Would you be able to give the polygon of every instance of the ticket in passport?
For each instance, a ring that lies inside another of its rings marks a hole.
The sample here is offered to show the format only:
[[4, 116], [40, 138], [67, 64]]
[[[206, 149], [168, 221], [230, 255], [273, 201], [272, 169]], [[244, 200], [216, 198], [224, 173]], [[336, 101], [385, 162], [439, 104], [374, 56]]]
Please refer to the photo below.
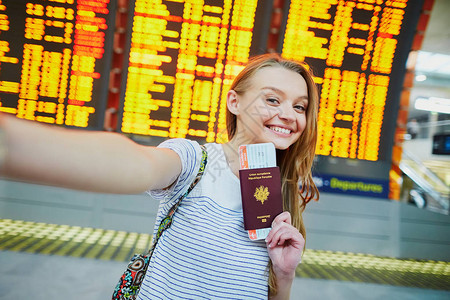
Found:
[[251, 169], [269, 167], [276, 167], [276, 153], [274, 145], [271, 143], [263, 143], [259, 144], [255, 144], [243, 145], [239, 147], [240, 163], [240, 169]]
[[256, 144], [243, 145], [239, 147], [240, 165], [240, 178], [242, 201], [244, 220], [244, 228], [248, 231], [248, 235], [251, 240], [265, 239], [270, 231], [272, 222], [275, 217], [283, 211], [282, 203], [280, 171], [276, 164], [276, 152], [273, 143], [262, 143]]

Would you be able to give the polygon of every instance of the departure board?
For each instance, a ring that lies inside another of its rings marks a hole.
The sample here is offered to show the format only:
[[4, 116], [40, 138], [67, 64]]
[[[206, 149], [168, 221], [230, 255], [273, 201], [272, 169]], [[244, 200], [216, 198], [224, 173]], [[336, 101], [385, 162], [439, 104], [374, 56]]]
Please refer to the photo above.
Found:
[[13, 114], [20, 118], [72, 127], [99, 129], [103, 128], [103, 116], [106, 105], [112, 49], [112, 42], [114, 30], [115, 0], [0, 0], [0, 111]]
[[[266, 6], [261, 8], [256, 0], [224, 0], [220, 1], [178, 0], [157, 1], [153, 0], [135, 0], [132, 6], [132, 21], [130, 22], [127, 70], [127, 75], [122, 85], [123, 94], [122, 99], [120, 131], [127, 134], [167, 138], [185, 137], [210, 142], [223, 142], [227, 140], [225, 115], [226, 109], [226, 96], [233, 79], [255, 51], [263, 42], [255, 42], [260, 37], [265, 35], [260, 32], [268, 27], [272, 5], [272, 1], [265, 1]], [[269, 12], [266, 26], [255, 26], [255, 22]]]
[[291, 0], [285, 22], [284, 38], [280, 44], [280, 49], [283, 57], [305, 61], [313, 68], [316, 81], [320, 87], [319, 127], [317, 149], [318, 155], [369, 161], [390, 161], [395, 126], [406, 61], [422, 5], [422, 0], [355, 0], [351, 1], [335, 0]]

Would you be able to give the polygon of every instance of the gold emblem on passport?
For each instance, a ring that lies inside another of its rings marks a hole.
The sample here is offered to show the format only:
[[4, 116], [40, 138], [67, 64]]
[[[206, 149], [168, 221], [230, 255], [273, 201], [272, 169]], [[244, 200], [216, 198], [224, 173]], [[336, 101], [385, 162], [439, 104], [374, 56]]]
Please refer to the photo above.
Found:
[[270, 193], [268, 190], [268, 187], [265, 187], [261, 185], [261, 186], [256, 188], [254, 195], [254, 196], [258, 202], [259, 200], [263, 205], [266, 200], [267, 200]]

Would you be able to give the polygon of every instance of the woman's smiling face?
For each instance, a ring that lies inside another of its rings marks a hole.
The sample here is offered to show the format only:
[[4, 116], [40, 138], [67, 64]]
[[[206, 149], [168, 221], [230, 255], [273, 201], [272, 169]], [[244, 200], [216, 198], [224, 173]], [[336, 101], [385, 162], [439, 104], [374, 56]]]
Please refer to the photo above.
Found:
[[228, 93], [228, 108], [237, 118], [237, 129], [235, 137], [242, 144], [246, 144], [272, 142], [277, 149], [286, 149], [296, 141], [298, 140], [306, 126], [306, 112], [308, 104], [308, 90], [306, 82], [300, 74], [282, 67], [266, 67], [257, 71], [250, 80], [250, 87], [242, 94], [238, 94], [232, 90]]

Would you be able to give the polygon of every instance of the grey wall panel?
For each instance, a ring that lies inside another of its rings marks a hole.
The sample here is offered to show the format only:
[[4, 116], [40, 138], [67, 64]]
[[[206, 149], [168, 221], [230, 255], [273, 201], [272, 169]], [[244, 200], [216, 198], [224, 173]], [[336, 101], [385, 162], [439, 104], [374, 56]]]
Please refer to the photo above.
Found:
[[0, 218], [3, 218], [46, 223], [85, 226], [93, 226], [92, 220], [95, 218], [92, 210], [83, 208], [66, 206], [61, 207], [57, 205], [51, 206], [45, 205], [41, 202], [30, 200], [25, 201], [27, 202], [15, 201], [11, 201], [11, 199], [1, 199], [2, 203], [0, 207]]
[[393, 257], [395, 253], [395, 249], [392, 248], [392, 243], [387, 239], [380, 237], [376, 238], [373, 236], [360, 236], [356, 235], [350, 236], [325, 232], [307, 228], [307, 233], [306, 246], [308, 249], [323, 250], [327, 250], [347, 252], [371, 254]]
[[152, 234], [156, 215], [152, 214], [146, 215], [141, 215], [125, 216], [121, 213], [108, 212], [104, 212], [102, 225], [101, 228], [106, 228], [116, 230], [121, 230], [125, 231], [143, 233]]
[[399, 258], [411, 258], [418, 259], [431, 260], [450, 261], [450, 244], [438, 244], [426, 242], [422, 240], [421, 241], [403, 240], [400, 246], [400, 255], [396, 256]]
[[122, 195], [104, 194], [100, 194], [103, 200], [104, 204], [104, 209], [114, 211], [122, 211], [127, 214], [153, 214], [157, 211], [159, 202], [153, 199], [147, 194], [131, 195]]
[[427, 242], [438, 244], [450, 245], [450, 233], [448, 230], [449, 226], [444, 224], [436, 223], [429, 223], [419, 222], [418, 220], [414, 221], [409, 220], [406, 222], [402, 220], [401, 232], [401, 236], [402, 240], [411, 240]]
[[102, 195], [102, 220], [98, 221], [102, 223], [99, 227], [116, 230], [120, 230], [143, 233], [153, 233], [153, 228], [156, 217], [156, 213], [158, 209], [159, 202], [153, 199], [149, 195], [143, 194], [141, 195]]
[[350, 195], [346, 195], [325, 193], [321, 193], [319, 201], [315, 202], [311, 201], [307, 206], [306, 212], [316, 210], [321, 210], [330, 213], [339, 213], [351, 215], [353, 214], [362, 215], [362, 214], [366, 217], [379, 217], [383, 218], [389, 215], [390, 209], [390, 201], [374, 198], [359, 197]]
[[340, 215], [337, 213], [334, 215], [328, 215], [316, 214], [314, 211], [307, 214], [305, 212], [305, 223], [307, 227], [325, 231], [330, 230], [336, 233], [375, 236], [382, 236], [389, 237], [391, 233], [390, 223], [386, 221], [389, 219], [378, 219], [366, 218], [363, 216], [354, 216]]
[[322, 194], [319, 202], [309, 204], [304, 214], [305, 223], [307, 228], [308, 246], [314, 249], [332, 249], [338, 251], [343, 251], [367, 253], [397, 257], [423, 259], [429, 259], [450, 261], [450, 216], [423, 210], [413, 206], [393, 201], [385, 201], [381, 200], [329, 194]]
[[397, 227], [392, 222], [392, 218], [396, 219], [397, 212], [390, 202], [384, 200], [332, 194], [322, 193], [319, 202], [309, 203], [304, 214], [304, 219], [307, 232], [307, 243], [309, 248], [318, 249], [332, 249], [336, 251], [356, 252], [363, 253], [393, 256], [397, 255]]
[[[75, 192], [67, 189], [20, 182], [0, 180], [0, 191], [2, 191], [0, 197], [3, 198], [25, 202], [31, 200], [35, 203], [37, 201], [43, 205], [50, 205], [54, 204], [65, 205], [69, 207], [92, 207], [94, 204], [94, 193], [80, 192]], [[73, 194], [77, 195], [75, 199]]]
[[[413, 206], [403, 205], [400, 216], [400, 234], [401, 238], [399, 247], [401, 256], [414, 258], [450, 261], [450, 216], [427, 211], [421, 210]], [[424, 253], [428, 253], [425, 257]]]
[[61, 188], [4, 180], [0, 180], [0, 217], [30, 221], [51, 223], [82, 226], [147, 233], [151, 233], [156, 215], [159, 203], [147, 195], [123, 195], [92, 193]]
[[419, 209], [417, 209], [417, 207], [410, 205], [404, 205], [402, 208], [401, 215], [401, 219], [406, 221], [407, 220], [417, 220], [421, 222], [442, 223], [446, 225], [450, 225], [450, 219], [449, 215], [446, 215], [433, 212]]
[[[323, 193], [319, 202], [308, 203], [304, 216], [307, 231], [307, 248], [325, 250], [364, 253], [385, 256], [425, 259], [450, 260], [450, 217], [426, 211], [409, 205], [392, 201]], [[88, 193], [65, 189], [4, 180], [0, 180], [0, 218], [7, 218], [30, 221], [83, 226], [143, 233], [152, 233], [156, 214], [159, 203], [147, 195], [119, 195]]]

